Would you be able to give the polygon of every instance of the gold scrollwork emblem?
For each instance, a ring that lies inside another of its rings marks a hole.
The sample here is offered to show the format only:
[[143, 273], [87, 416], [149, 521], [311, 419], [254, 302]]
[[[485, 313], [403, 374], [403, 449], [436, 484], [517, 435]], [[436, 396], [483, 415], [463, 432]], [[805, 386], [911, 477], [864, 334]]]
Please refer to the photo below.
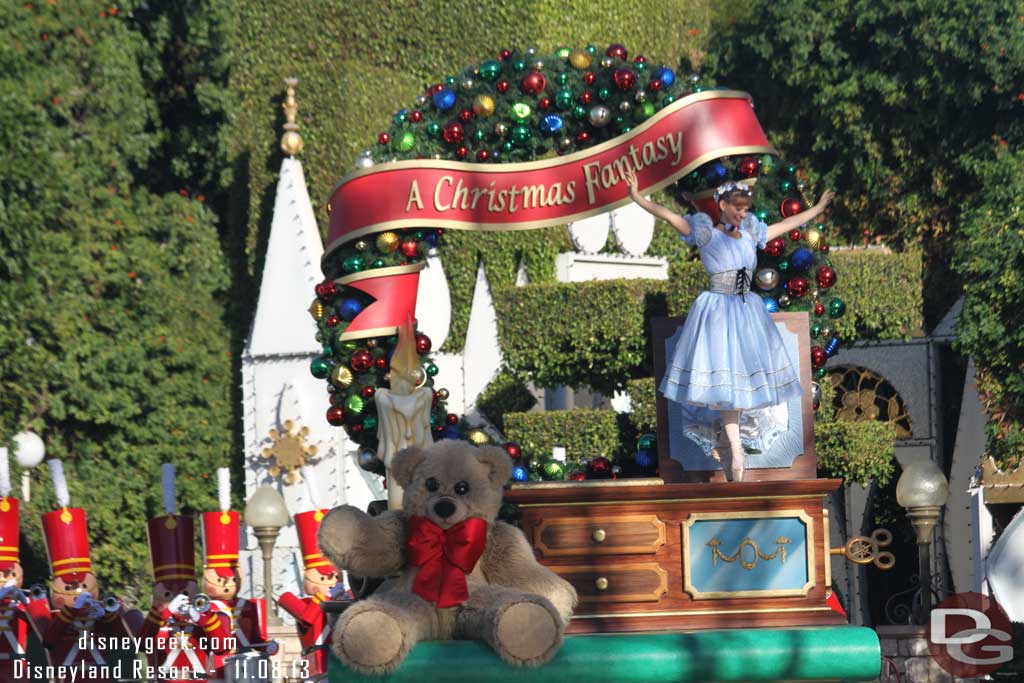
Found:
[[860, 536], [852, 538], [843, 546], [829, 549], [832, 555], [843, 555], [854, 563], [864, 565], [873, 563], [876, 567], [882, 570], [891, 569], [895, 564], [895, 557], [892, 552], [879, 550], [892, 544], [893, 536], [889, 530], [881, 528], [875, 530], [870, 537]]
[[[705, 544], [712, 548], [712, 563], [714, 567], [719, 560], [730, 563], [738, 561], [745, 570], [753, 570], [761, 560], [768, 562], [779, 556], [781, 564], [786, 561], [786, 546], [792, 541], [784, 536], [780, 536], [775, 540], [776, 550], [770, 554], [766, 554], [758, 548], [757, 543], [748, 537], [743, 540], [734, 554], [726, 555], [720, 550], [721, 542], [718, 538], [713, 538]], [[745, 548], [750, 548], [752, 553], [744, 553]]]

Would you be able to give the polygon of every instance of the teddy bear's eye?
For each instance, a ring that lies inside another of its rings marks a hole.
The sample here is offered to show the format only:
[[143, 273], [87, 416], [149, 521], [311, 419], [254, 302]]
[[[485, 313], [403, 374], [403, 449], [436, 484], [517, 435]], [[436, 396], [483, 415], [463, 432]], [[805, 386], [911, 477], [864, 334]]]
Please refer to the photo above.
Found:
[[459, 495], [465, 495], [470, 489], [469, 484], [465, 481], [460, 481], [456, 483], [454, 489], [455, 493]]
[[428, 492], [436, 492], [440, 486], [438, 481], [435, 478], [431, 477], [425, 481], [425, 486]]

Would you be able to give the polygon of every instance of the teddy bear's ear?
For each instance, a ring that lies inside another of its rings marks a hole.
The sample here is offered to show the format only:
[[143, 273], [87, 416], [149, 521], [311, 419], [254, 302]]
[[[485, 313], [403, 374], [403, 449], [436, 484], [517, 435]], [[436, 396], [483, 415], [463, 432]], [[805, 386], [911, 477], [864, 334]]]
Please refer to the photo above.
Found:
[[513, 468], [512, 461], [507, 452], [502, 448], [494, 446], [477, 447], [476, 455], [477, 459], [482, 463], [488, 466], [490, 470], [489, 477], [491, 484], [497, 487], [501, 487], [505, 485], [511, 477]]
[[408, 488], [412, 481], [414, 471], [426, 457], [426, 451], [418, 447], [409, 447], [400, 451], [393, 457], [391, 465], [391, 475], [399, 486], [403, 488]]

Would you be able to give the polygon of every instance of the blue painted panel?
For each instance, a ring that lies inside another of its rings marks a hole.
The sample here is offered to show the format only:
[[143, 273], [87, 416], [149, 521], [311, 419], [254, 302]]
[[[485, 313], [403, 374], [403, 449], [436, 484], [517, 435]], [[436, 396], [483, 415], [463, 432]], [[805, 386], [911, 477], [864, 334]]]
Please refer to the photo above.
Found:
[[702, 593], [760, 590], [800, 590], [808, 582], [810, 570], [807, 561], [807, 527], [799, 517], [775, 517], [771, 518], [755, 518], [698, 520], [689, 528], [689, 565], [686, 569], [693, 588]]

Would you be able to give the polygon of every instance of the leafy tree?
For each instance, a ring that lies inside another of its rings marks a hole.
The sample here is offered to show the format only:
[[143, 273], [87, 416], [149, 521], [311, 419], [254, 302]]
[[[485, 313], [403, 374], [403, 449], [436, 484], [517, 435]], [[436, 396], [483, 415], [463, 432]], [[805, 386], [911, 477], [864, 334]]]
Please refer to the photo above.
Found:
[[[215, 480], [206, 479], [216, 466], [229, 464], [232, 443], [231, 366], [222, 297], [229, 283], [212, 213], [202, 203], [173, 193], [154, 193], [146, 189], [147, 171], [161, 147], [157, 102], [146, 88], [143, 67], [153, 62], [153, 46], [131, 25], [131, 7], [84, 0], [74, 3], [25, 4], [8, 10], [0, 21], [0, 142], [7, 152], [0, 163], [0, 220], [4, 247], [0, 252], [0, 431], [4, 442], [21, 429], [32, 428], [45, 438], [49, 456], [64, 459], [73, 503], [87, 510], [95, 566], [105, 589], [120, 589], [138, 597], [150, 588], [144, 519], [160, 511], [159, 463], [170, 460], [179, 466], [179, 499], [184, 510], [208, 509], [216, 503]], [[33, 472], [34, 496], [22, 512], [23, 558], [29, 583], [47, 575], [38, 515], [55, 505], [44, 466]]]

